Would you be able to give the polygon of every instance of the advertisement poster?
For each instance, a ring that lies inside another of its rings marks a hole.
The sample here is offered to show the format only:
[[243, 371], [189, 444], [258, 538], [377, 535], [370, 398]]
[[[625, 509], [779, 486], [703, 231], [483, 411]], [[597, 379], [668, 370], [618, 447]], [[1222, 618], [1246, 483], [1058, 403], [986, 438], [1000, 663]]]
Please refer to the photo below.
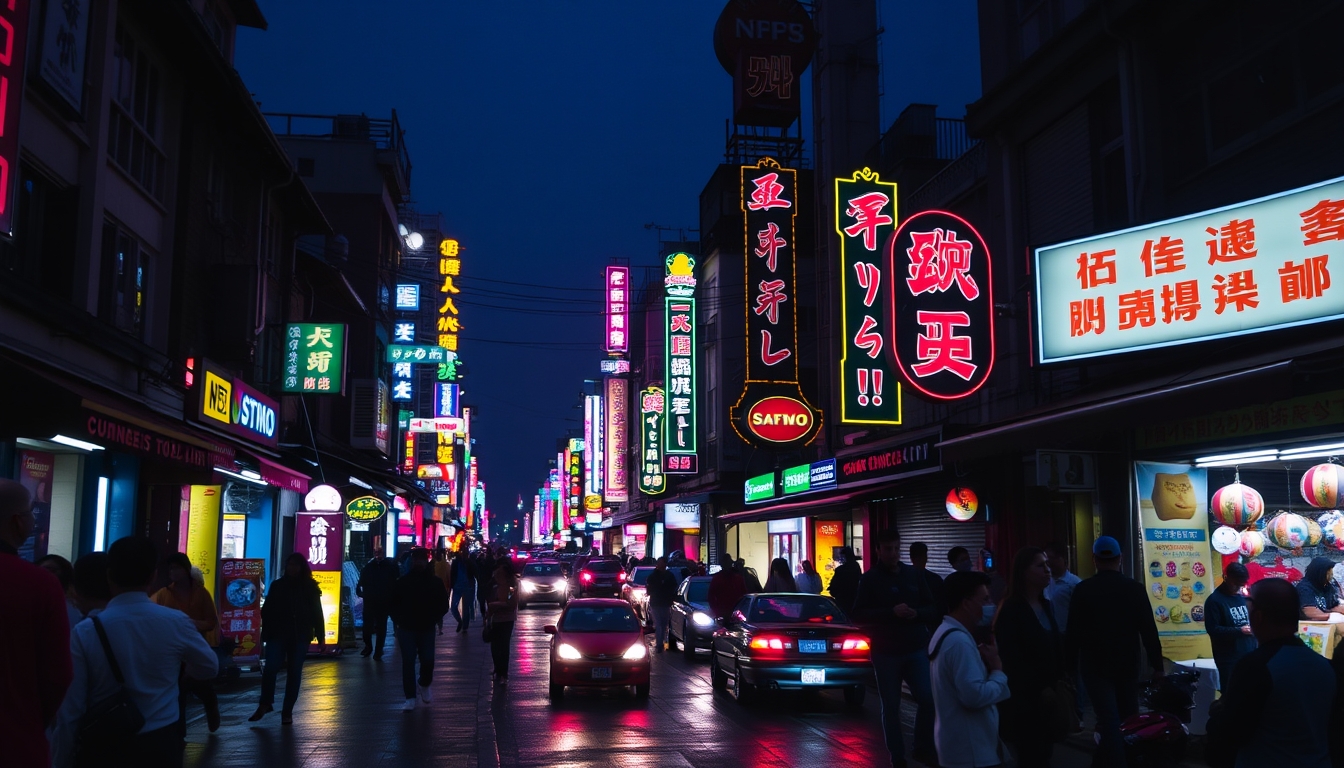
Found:
[[28, 450], [20, 450], [19, 455], [17, 479], [32, 495], [35, 524], [34, 532], [19, 548], [19, 556], [26, 561], [34, 562], [47, 554], [50, 531], [51, 513], [52, 483], [54, 469], [55, 455], [44, 452]]
[[342, 511], [324, 512], [305, 510], [296, 514], [295, 539], [295, 550], [307, 558], [314, 576], [321, 590], [321, 600], [324, 614], [325, 638], [328, 645], [334, 649], [339, 633], [344, 533], [344, 517]]
[[815, 565], [822, 580], [822, 594], [829, 594], [829, 587], [835, 568], [842, 564], [839, 554], [839, 549], [845, 546], [844, 523], [840, 521], [828, 521], [816, 520], [814, 524]]
[[1207, 491], [1207, 471], [1186, 465], [1135, 462], [1138, 495], [1144, 577], [1165, 657], [1178, 661], [1211, 657], [1211, 650], [1204, 624], [1204, 601], [1214, 586], [1214, 567], [1208, 532]]
[[220, 561], [220, 583], [222, 590], [219, 604], [220, 629], [222, 637], [231, 638], [236, 642], [233, 654], [236, 663], [246, 663], [259, 662], [261, 655], [261, 598], [265, 572], [265, 560], [260, 558], [250, 559], [224, 559]]
[[217, 596], [216, 582], [217, 576], [216, 565], [219, 559], [219, 541], [221, 525], [221, 507], [222, 485], [192, 485], [190, 489], [189, 516], [186, 553], [193, 565], [203, 574], [205, 586], [213, 598]]

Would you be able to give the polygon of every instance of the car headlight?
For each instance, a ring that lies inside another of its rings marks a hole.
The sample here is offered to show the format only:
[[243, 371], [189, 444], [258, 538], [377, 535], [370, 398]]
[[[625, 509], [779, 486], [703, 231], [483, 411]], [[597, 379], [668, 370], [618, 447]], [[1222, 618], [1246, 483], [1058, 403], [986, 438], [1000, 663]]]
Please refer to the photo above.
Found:
[[631, 646], [623, 655], [623, 659], [630, 660], [638, 660], [647, 657], [647, 648], [641, 641]]
[[578, 650], [568, 643], [561, 643], [557, 648], [556, 653], [561, 659], [572, 660], [578, 660], [583, 657]]
[[702, 627], [706, 627], [714, 625], [715, 621], [712, 617], [705, 613], [700, 611], [695, 611], [692, 616], [692, 620], [695, 625]]
[[568, 587], [568, 582], [561, 580], [556, 582], [555, 586], [561, 591], [566, 591]]
[[535, 585], [531, 582], [527, 580], [522, 580], [520, 583], [522, 593], [523, 592], [530, 592], [535, 589]]

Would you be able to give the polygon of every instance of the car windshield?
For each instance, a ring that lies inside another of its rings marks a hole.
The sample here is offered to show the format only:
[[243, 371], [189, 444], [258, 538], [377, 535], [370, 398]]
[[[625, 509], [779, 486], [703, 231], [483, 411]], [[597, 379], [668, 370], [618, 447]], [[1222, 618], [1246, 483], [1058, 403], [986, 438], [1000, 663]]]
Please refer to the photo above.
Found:
[[636, 586], [645, 586], [649, 575], [656, 569], [648, 567], [638, 567], [632, 572], [631, 583]]
[[563, 617], [561, 629], [566, 632], [640, 632], [640, 624], [628, 606], [604, 606], [600, 607], [584, 606], [571, 606]]
[[847, 619], [836, 603], [829, 598], [818, 596], [791, 595], [781, 596], [758, 597], [752, 606], [748, 621], [756, 623], [847, 623]]
[[595, 561], [589, 563], [586, 567], [590, 572], [604, 574], [618, 573], [621, 570], [618, 562], [614, 561]]
[[709, 594], [710, 582], [706, 581], [693, 581], [688, 585], [687, 592], [687, 599], [689, 603], [703, 604], [707, 603]]
[[557, 576], [561, 575], [561, 569], [559, 563], [533, 563], [524, 567], [522, 574], [523, 577], [552, 576]]

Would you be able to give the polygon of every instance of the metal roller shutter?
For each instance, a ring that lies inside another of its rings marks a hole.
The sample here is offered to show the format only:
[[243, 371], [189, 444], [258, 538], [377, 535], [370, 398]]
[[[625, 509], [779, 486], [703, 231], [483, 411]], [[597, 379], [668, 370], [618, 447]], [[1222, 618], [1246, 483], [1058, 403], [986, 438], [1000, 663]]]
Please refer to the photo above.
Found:
[[945, 555], [951, 549], [959, 545], [969, 550], [973, 559], [978, 559], [978, 551], [985, 546], [985, 526], [982, 513], [968, 522], [958, 522], [949, 516], [945, 507], [945, 497], [951, 486], [946, 478], [922, 483], [917, 487], [902, 489], [899, 497], [871, 502], [870, 507], [875, 508], [874, 522], [879, 524], [871, 535], [877, 535], [883, 520], [894, 523], [902, 538], [902, 560], [908, 562], [908, 548], [911, 543], [924, 542], [929, 548], [929, 569], [943, 575], [952, 572]]

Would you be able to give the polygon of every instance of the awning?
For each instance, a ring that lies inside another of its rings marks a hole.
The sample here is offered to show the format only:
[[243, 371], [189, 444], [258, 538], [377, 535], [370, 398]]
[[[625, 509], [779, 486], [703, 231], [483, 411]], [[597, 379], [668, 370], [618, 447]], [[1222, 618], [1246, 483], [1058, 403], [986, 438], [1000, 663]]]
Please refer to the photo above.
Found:
[[260, 466], [259, 470], [263, 480], [274, 486], [301, 494], [305, 494], [309, 491], [310, 480], [309, 476], [265, 458], [257, 456]]

